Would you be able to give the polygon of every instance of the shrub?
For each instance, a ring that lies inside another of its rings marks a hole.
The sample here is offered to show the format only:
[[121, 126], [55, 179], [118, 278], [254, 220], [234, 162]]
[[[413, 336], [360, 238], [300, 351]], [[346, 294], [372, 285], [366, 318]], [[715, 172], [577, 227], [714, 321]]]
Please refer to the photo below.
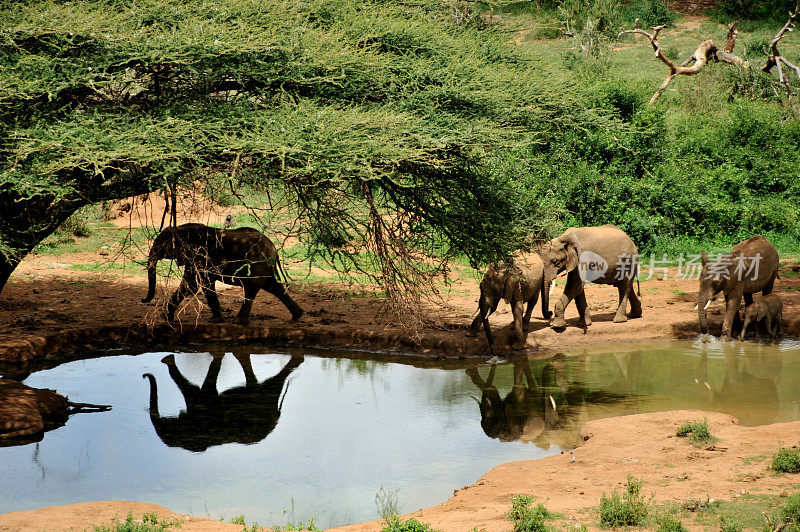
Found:
[[800, 450], [793, 448], [781, 448], [778, 452], [773, 455], [772, 464], [771, 466], [774, 472], [796, 473], [800, 473]]
[[430, 524], [426, 523], [421, 523], [415, 519], [412, 518], [404, 521], [395, 516], [387, 520], [387, 523], [382, 530], [384, 532], [438, 532], [431, 528]]
[[603, 492], [600, 502], [600, 525], [603, 527], [644, 526], [648, 513], [647, 503], [643, 500], [641, 493], [642, 482], [629, 475], [627, 481], [625, 493], [621, 497], [615, 489], [609, 498]]
[[658, 520], [658, 525], [657, 532], [687, 532], [687, 529], [683, 526], [681, 521], [677, 518], [678, 517], [668, 513], [664, 513]]
[[706, 418], [702, 421], [698, 421], [686, 422], [679, 427], [676, 432], [676, 436], [681, 437], [686, 437], [691, 434], [692, 443], [696, 445], [703, 444], [712, 443], [717, 440], [710, 432]]
[[532, 508], [531, 504], [536, 500], [534, 496], [520, 495], [511, 499], [512, 507], [507, 515], [508, 519], [514, 522], [514, 532], [543, 532], [547, 530], [544, 520], [552, 516], [551, 512], [541, 503]]
[[789, 496], [785, 505], [780, 509], [780, 516], [784, 526], [787, 527], [793, 525], [792, 529], [795, 530], [800, 528], [800, 492]]

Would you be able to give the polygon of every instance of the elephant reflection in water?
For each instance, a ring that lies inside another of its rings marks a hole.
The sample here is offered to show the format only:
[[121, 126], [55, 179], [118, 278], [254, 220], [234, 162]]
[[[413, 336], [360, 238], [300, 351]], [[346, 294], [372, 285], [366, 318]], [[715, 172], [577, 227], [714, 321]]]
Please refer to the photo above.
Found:
[[472, 381], [483, 392], [479, 404], [481, 415], [481, 426], [486, 434], [501, 441], [515, 441], [532, 442], [539, 447], [547, 449], [552, 445], [571, 447], [580, 443], [580, 430], [585, 421], [604, 416], [604, 407], [621, 400], [622, 396], [602, 391], [588, 391], [585, 385], [588, 368], [588, 357], [577, 360], [572, 373], [568, 376], [566, 356], [557, 355], [550, 360], [530, 362], [525, 358], [513, 361], [513, 385], [508, 394], [503, 398], [494, 383], [497, 365], [492, 365], [486, 380], [481, 379], [477, 365], [466, 370]]
[[699, 362], [697, 381], [701, 391], [701, 403], [704, 410], [724, 412], [734, 416], [744, 425], [748, 426], [775, 423], [779, 408], [779, 397], [777, 384], [781, 376], [783, 362], [782, 353], [774, 344], [724, 343], [722, 347], [725, 361], [724, 378], [721, 386], [717, 392], [709, 383], [707, 349], [705, 345]]
[[169, 447], [179, 447], [196, 452], [201, 452], [213, 446], [229, 443], [251, 444], [259, 442], [268, 436], [277, 425], [285, 395], [284, 389], [287, 378], [305, 360], [302, 355], [292, 357], [279, 373], [259, 384], [253, 371], [248, 353], [235, 355], [245, 374], [245, 385], [229, 389], [221, 393], [217, 392], [216, 383], [224, 356], [219, 354], [214, 356], [202, 385], [198, 387], [187, 380], [177, 368], [173, 354], [161, 359], [168, 367], [169, 374], [183, 395], [187, 408], [176, 417], [161, 417], [159, 413], [157, 384], [154, 376], [148, 372], [142, 376], [150, 380], [150, 419], [160, 439]]

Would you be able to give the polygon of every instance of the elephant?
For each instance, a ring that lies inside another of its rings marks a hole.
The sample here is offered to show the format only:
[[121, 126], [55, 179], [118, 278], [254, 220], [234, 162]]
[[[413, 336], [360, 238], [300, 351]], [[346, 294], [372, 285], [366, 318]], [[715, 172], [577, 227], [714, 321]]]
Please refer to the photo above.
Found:
[[[568, 272], [566, 285], [563, 293], [554, 305], [551, 327], [558, 329], [565, 327], [564, 311], [574, 298], [580, 317], [580, 324], [585, 327], [591, 326], [591, 318], [583, 287], [584, 281], [591, 281], [598, 284], [609, 284], [617, 287], [619, 292], [619, 303], [613, 321], [617, 323], [627, 321], [628, 317], [634, 318], [642, 316], [642, 306], [632, 285], [638, 271], [638, 250], [631, 238], [616, 226], [609, 224], [597, 227], [568, 228], [562, 235], [541, 245], [538, 249], [544, 264], [544, 283], [543, 292], [549, 292], [551, 284], [557, 275], [564, 271]], [[631, 313], [626, 315], [627, 303], [630, 299]], [[545, 312], [550, 309], [542, 308]]]
[[150, 419], [159, 438], [169, 447], [179, 447], [194, 452], [202, 452], [213, 446], [231, 443], [254, 444], [266, 438], [276, 427], [281, 413], [287, 378], [304, 360], [303, 355], [293, 356], [280, 372], [260, 384], [253, 371], [249, 355], [235, 355], [245, 374], [246, 384], [217, 393], [216, 383], [224, 356], [215, 355], [202, 385], [198, 387], [187, 380], [176, 366], [174, 355], [165, 356], [161, 361], [167, 365], [170, 376], [182, 393], [187, 408], [176, 417], [163, 417], [159, 414], [157, 381], [152, 373], [146, 373], [142, 376], [150, 381], [149, 407]]
[[734, 321], [739, 321], [739, 313], [742, 297], [744, 297], [746, 307], [753, 303], [753, 294], [759, 291], [765, 296], [772, 292], [775, 279], [778, 277], [778, 254], [773, 245], [764, 237], [759, 235], [737, 243], [729, 253], [721, 255], [718, 260], [712, 263], [704, 250], [701, 254], [702, 268], [701, 272], [697, 306], [698, 316], [701, 331], [704, 335], [708, 333], [707, 318], [707, 308], [712, 298], [721, 292], [724, 294], [726, 306], [722, 328], [721, 341], [730, 341]]
[[41, 441], [45, 432], [59, 427], [65, 424], [69, 416], [78, 412], [101, 411], [109, 410], [112, 406], [70, 402], [68, 398], [51, 390], [33, 388], [9, 379], [0, 379], [0, 446], [25, 444]]
[[155, 294], [156, 264], [160, 259], [176, 259], [178, 266], [185, 267], [182, 282], [169, 301], [167, 309], [167, 319], [172, 323], [177, 308], [184, 298], [196, 294], [201, 288], [212, 312], [212, 322], [223, 321], [220, 304], [215, 288], [215, 281], [242, 286], [244, 290], [244, 302], [234, 321], [244, 325], [248, 324], [253, 301], [259, 290], [263, 289], [275, 295], [291, 313], [293, 322], [299, 320], [303, 314], [303, 310], [292, 298], [278, 278], [280, 267], [276, 247], [267, 237], [256, 229], [245, 227], [229, 230], [220, 229], [196, 223], [189, 223], [174, 227], [168, 227], [159, 233], [153, 243], [148, 256], [148, 292], [142, 302], [146, 303], [152, 300]]
[[746, 307], [743, 327], [741, 333], [741, 338], [743, 341], [748, 327], [751, 322], [754, 324], [755, 340], [759, 340], [759, 322], [764, 321], [771, 339], [778, 335], [782, 335], [782, 302], [779, 296], [774, 293], [770, 293], [759, 298], [750, 305]]
[[[479, 312], [465, 334], [470, 337], [475, 337], [482, 323], [484, 328], [491, 354], [495, 357], [494, 340], [487, 317], [495, 312], [501, 298], [511, 305], [513, 316], [514, 339], [512, 345], [512, 349], [522, 349], [525, 345], [524, 332], [528, 330], [532, 312], [541, 291], [543, 315], [545, 319], [549, 319], [548, 304], [548, 293], [544, 291], [543, 281], [543, 265], [541, 257], [536, 253], [520, 253], [510, 262], [499, 262], [491, 265], [480, 284]], [[523, 318], [523, 307], [527, 302], [527, 307]]]

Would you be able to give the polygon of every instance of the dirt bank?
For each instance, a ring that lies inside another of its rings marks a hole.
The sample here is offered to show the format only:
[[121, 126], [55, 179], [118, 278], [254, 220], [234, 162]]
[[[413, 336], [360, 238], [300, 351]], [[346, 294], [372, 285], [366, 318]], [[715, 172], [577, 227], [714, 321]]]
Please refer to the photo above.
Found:
[[[505, 518], [512, 497], [521, 494], [534, 495], [552, 511], [562, 514], [560, 525], [582, 524], [594, 531], [598, 521], [596, 507], [602, 493], [623, 488], [629, 474], [644, 482], [643, 493], [657, 503], [675, 503], [692, 508], [713, 500], [733, 501], [745, 495], [792, 493], [798, 489], [797, 475], [775, 475], [767, 469], [769, 458], [782, 445], [797, 443], [800, 432], [800, 422], [746, 428], [729, 415], [694, 411], [673, 411], [620, 417], [589, 422], [582, 428], [586, 443], [571, 452], [538, 460], [506, 463], [486, 473], [472, 485], [457, 489], [451, 499], [438, 506], [407, 515], [445, 531], [485, 530], [489, 532], [510, 530], [510, 522]], [[80, 504], [0, 515], [0, 531], [26, 532], [80, 530], [111, 522], [115, 517], [123, 520], [130, 511], [137, 517], [145, 513], [157, 513], [161, 519], [182, 521], [180, 531], [235, 531], [243, 527], [174, 513], [160, 506], [136, 502], [105, 501]], [[675, 429], [684, 421], [707, 418], [710, 430], [718, 439], [713, 445], [695, 447], [687, 439], [675, 437]], [[381, 530], [383, 523], [375, 521], [334, 529], [338, 532], [364, 532]], [[691, 529], [703, 528], [685, 517], [684, 525]], [[708, 525], [710, 529], [719, 529], [718, 521]]]

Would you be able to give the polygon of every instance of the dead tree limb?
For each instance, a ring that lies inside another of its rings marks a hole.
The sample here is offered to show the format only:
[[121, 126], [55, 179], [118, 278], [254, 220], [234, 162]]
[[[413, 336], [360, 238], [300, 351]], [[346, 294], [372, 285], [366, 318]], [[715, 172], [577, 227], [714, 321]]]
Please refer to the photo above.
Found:
[[795, 25], [795, 21], [800, 15], [800, 0], [797, 0], [797, 4], [794, 11], [789, 13], [789, 18], [782, 28], [770, 42], [767, 61], [761, 70], [770, 73], [773, 67], [777, 67], [778, 73], [778, 83], [785, 87], [789, 98], [796, 94], [793, 89], [789, 80], [788, 74], [784, 69], [784, 67], [794, 71], [800, 80], [800, 68], [790, 62], [779, 53], [778, 45], [783, 38], [793, 31]]
[[[663, 83], [651, 98], [649, 104], [654, 103], [666, 89], [669, 84], [676, 76], [683, 75], [691, 76], [696, 74], [711, 60], [716, 60], [717, 47], [712, 40], [707, 40], [702, 42], [692, 56], [679, 66], [676, 65], [664, 55], [662, 48], [658, 41], [658, 34], [665, 26], [660, 26], [652, 27], [653, 33], [649, 33], [644, 30], [639, 28], [639, 20], [636, 19], [634, 29], [621, 31], [618, 37], [627, 34], [638, 34], [643, 35], [648, 38], [655, 52], [655, 56], [665, 64], [670, 70]], [[687, 66], [693, 62], [692, 66]]]

